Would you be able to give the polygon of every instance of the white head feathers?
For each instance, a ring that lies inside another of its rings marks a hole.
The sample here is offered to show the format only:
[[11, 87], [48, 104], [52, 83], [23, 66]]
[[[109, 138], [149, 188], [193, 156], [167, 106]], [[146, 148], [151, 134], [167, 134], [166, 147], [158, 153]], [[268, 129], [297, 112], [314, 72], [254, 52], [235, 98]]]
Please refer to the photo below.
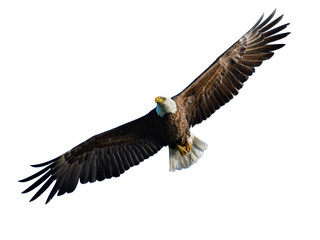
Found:
[[177, 110], [177, 106], [174, 100], [173, 100], [169, 98], [161, 97], [157, 97], [155, 100], [156, 104], [157, 102], [156, 110], [157, 114], [161, 117], [168, 113], [175, 113]]

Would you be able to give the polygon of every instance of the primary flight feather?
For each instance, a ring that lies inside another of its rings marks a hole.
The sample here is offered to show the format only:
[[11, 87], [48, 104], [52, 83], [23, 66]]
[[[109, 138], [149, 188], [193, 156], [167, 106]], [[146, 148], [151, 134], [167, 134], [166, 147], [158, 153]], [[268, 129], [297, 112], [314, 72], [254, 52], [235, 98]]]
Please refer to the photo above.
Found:
[[273, 20], [275, 11], [263, 21], [263, 15], [253, 27], [215, 61], [207, 69], [179, 94], [171, 98], [159, 97], [155, 99], [157, 106], [147, 114], [140, 118], [116, 128], [94, 136], [53, 160], [32, 166], [43, 169], [33, 175], [20, 181], [25, 182], [39, 177], [40, 178], [22, 193], [27, 193], [43, 184], [30, 201], [36, 200], [54, 182], [46, 202], [47, 203], [56, 195], [73, 192], [79, 181], [83, 183], [101, 181], [107, 178], [117, 177], [131, 167], [138, 164], [156, 153], [164, 146], [169, 146], [170, 171], [186, 168], [198, 161], [208, 146], [190, 132], [190, 128], [208, 118], [218, 109], [234, 97], [248, 78], [263, 61], [271, 58], [276, 50], [281, 48], [285, 45], [272, 43], [285, 37], [290, 33], [279, 33], [290, 24], [276, 26], [281, 20], [283, 15]]

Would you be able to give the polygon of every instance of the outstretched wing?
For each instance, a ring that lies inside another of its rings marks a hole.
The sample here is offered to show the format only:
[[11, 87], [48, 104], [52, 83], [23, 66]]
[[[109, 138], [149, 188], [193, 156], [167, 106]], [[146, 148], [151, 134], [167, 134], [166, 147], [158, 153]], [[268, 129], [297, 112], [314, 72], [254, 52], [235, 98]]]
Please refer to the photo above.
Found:
[[271, 21], [275, 14], [275, 10], [271, 15], [262, 22], [263, 15], [253, 27], [213, 63], [197, 78], [185, 89], [172, 99], [180, 101], [184, 104], [189, 125], [193, 126], [201, 122], [209, 117], [218, 109], [230, 100], [236, 95], [243, 84], [254, 71], [256, 67], [260, 66], [264, 60], [270, 59], [273, 55], [273, 51], [282, 48], [285, 44], [269, 44], [285, 37], [291, 33], [283, 33], [277, 34], [284, 29], [290, 24], [286, 24], [273, 28], [282, 19], [283, 15]]
[[35, 174], [27, 178], [19, 181], [24, 182], [40, 177], [40, 178], [22, 193], [26, 193], [34, 189], [44, 182], [44, 184], [33, 197], [30, 201], [37, 199], [54, 181], [55, 183], [46, 202], [47, 204], [54, 196], [58, 191], [58, 196], [66, 193], [70, 193], [74, 191], [77, 185], [79, 178], [81, 183], [101, 181], [106, 178], [117, 177], [132, 166], [137, 165], [142, 161], [153, 155], [161, 149], [166, 143], [163, 137], [159, 136], [157, 129], [159, 125], [155, 110], [140, 118], [119, 127], [95, 136], [80, 144], [64, 154], [50, 161], [32, 166], [35, 167], [45, 167]]

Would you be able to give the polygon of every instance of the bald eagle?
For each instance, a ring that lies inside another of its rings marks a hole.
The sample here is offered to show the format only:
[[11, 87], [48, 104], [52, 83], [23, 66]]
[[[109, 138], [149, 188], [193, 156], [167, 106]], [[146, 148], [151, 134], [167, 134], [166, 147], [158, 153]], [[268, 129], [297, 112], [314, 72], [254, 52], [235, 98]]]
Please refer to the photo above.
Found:
[[56, 195], [74, 192], [79, 180], [83, 183], [101, 181], [107, 178], [117, 177], [133, 166], [138, 164], [156, 153], [165, 146], [169, 146], [169, 153], [170, 171], [186, 168], [198, 161], [208, 146], [190, 132], [190, 128], [210, 117], [213, 113], [235, 96], [248, 78], [263, 61], [271, 58], [276, 50], [282, 48], [285, 44], [269, 44], [287, 36], [289, 32], [279, 33], [290, 24], [276, 26], [284, 15], [272, 20], [276, 12], [275, 11], [263, 21], [263, 15], [252, 28], [211, 64], [206, 70], [181, 92], [172, 98], [160, 97], [155, 97], [156, 107], [143, 117], [92, 137], [53, 160], [31, 166], [42, 169], [33, 175], [20, 181], [25, 182], [41, 177], [22, 193], [26, 193], [43, 184], [30, 201], [37, 199], [51, 184], [55, 182], [47, 199], [46, 204]]

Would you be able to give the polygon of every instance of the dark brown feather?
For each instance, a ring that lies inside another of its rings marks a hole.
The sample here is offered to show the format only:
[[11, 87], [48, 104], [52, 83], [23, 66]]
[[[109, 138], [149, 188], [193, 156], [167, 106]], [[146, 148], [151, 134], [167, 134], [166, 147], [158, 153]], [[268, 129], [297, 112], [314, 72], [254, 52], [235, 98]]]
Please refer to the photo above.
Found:
[[35, 194], [30, 201], [37, 199], [54, 181], [55, 183], [47, 199], [46, 204], [53, 198], [56, 192], [58, 196], [74, 191], [79, 181], [82, 183], [101, 181], [107, 178], [117, 177], [131, 167], [138, 164], [145, 159], [153, 155], [167, 144], [161, 128], [160, 119], [154, 109], [150, 113], [136, 120], [111, 130], [95, 136], [91, 138], [55, 159], [41, 164], [33, 165], [35, 167], [46, 167], [37, 173], [20, 181], [25, 182], [40, 177], [39, 179], [23, 192], [24, 193], [31, 191], [44, 183], [42, 187]]
[[283, 48], [284, 44], [268, 44], [286, 37], [290, 33], [283, 33], [277, 34], [284, 29], [290, 24], [286, 24], [273, 28], [282, 20], [283, 14], [272, 21], [276, 11], [273, 11], [272, 14], [263, 21], [263, 15], [253, 27], [211, 65], [197, 78], [186, 88], [180, 93], [173, 98], [177, 102], [185, 103], [189, 99], [193, 99], [192, 104], [185, 104], [185, 110], [190, 127], [200, 123], [212, 114], [236, 95], [243, 84], [254, 72], [256, 67], [260, 66], [263, 61], [269, 59], [274, 55], [273, 51]]

